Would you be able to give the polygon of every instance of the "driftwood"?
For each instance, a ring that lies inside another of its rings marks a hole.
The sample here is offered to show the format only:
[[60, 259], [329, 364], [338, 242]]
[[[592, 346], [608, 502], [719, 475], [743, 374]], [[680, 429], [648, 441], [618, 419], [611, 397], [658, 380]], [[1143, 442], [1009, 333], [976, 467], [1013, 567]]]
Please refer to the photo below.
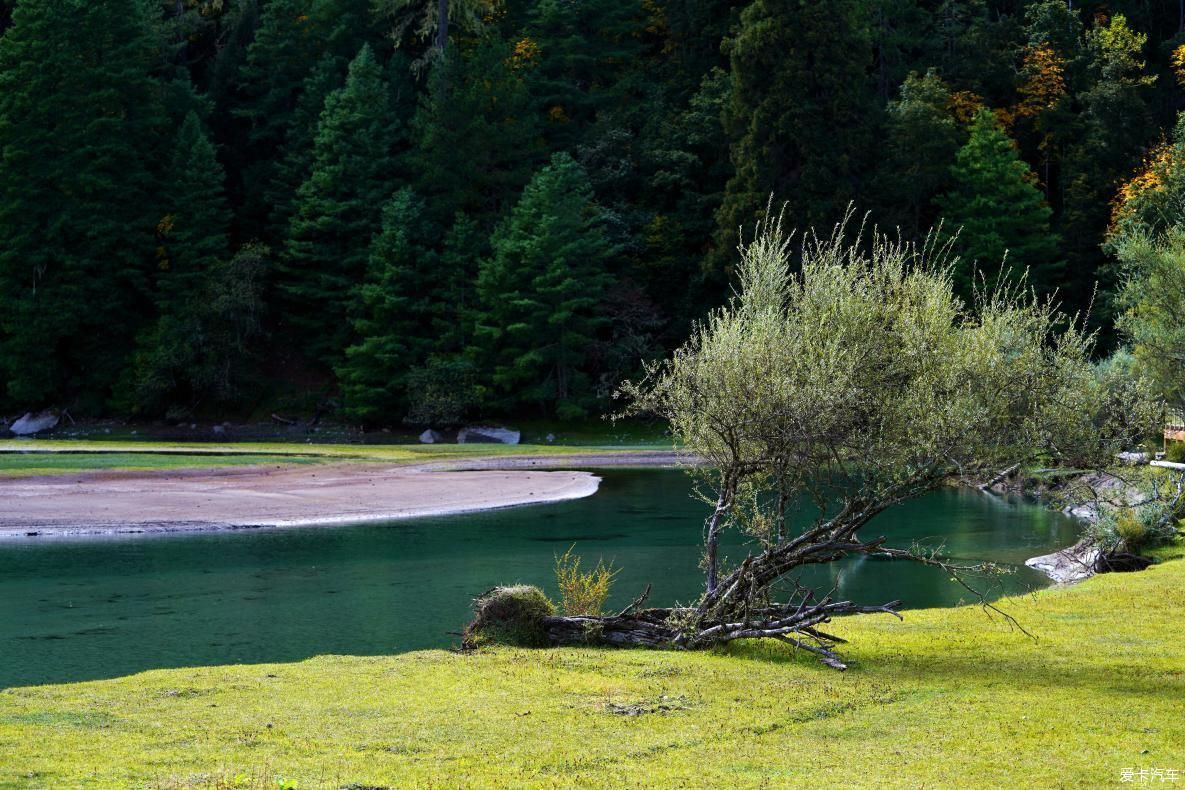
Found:
[[982, 606], [1000, 616], [1023, 633], [1028, 634], [1014, 618], [992, 605], [962, 579], [962, 573], [986, 570], [979, 566], [957, 566], [932, 553], [886, 547], [884, 536], [865, 541], [856, 535], [859, 529], [891, 503], [852, 501], [833, 517], [791, 539], [767, 546], [760, 554], [749, 556], [705, 593], [696, 606], [673, 609], [640, 609], [650, 590], [616, 616], [550, 616], [543, 622], [548, 641], [556, 645], [589, 644], [685, 649], [699, 649], [743, 639], [774, 639], [814, 654], [826, 665], [842, 670], [847, 667], [834, 648], [844, 641], [820, 629], [834, 618], [850, 615], [882, 613], [899, 617], [900, 600], [871, 606], [818, 594], [798, 584], [786, 603], [774, 603], [770, 597], [776, 583], [803, 566], [833, 562], [857, 554], [918, 562], [940, 568], [978, 597]]
[[[899, 617], [900, 600], [877, 606], [862, 606], [849, 601], [834, 601], [829, 596], [817, 601], [813, 591], [800, 588], [790, 603], [768, 605], [753, 609], [736, 620], [698, 619], [698, 609], [689, 607], [674, 609], [662, 608], [636, 609], [634, 604], [614, 616], [552, 616], [544, 618], [543, 625], [549, 642], [554, 645], [597, 645], [685, 650], [700, 649], [743, 639], [773, 638], [816, 655], [823, 663], [840, 670], [848, 668], [832, 648], [845, 641], [819, 629], [834, 617], [853, 614], [886, 613]], [[648, 590], [638, 600], [645, 600]]]
[[1021, 464], [1017, 463], [999, 472], [989, 480], [977, 487], [981, 491], [987, 491], [989, 490], [1012, 474], [1020, 468]]

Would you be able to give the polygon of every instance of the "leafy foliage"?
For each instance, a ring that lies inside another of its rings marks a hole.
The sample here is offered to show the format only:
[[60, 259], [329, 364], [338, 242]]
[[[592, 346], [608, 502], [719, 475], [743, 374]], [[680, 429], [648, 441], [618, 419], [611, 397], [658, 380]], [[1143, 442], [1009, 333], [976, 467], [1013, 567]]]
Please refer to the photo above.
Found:
[[1180, 320], [1185, 304], [1185, 227], [1173, 226], [1160, 238], [1151, 236], [1147, 231], [1133, 231], [1118, 241], [1118, 256], [1123, 269], [1122, 286], [1119, 295], [1120, 315], [1118, 325], [1125, 339], [1131, 345], [1138, 369], [1152, 380], [1161, 394], [1179, 411], [1185, 406], [1185, 328]]
[[[833, 561], [854, 552], [878, 552], [878, 541], [861, 542], [856, 534], [877, 512], [934, 488], [952, 474], [977, 476], [1043, 453], [1076, 463], [1101, 463], [1148, 429], [1153, 412], [1142, 393], [1119, 388], [1116, 397], [1104, 398], [1100, 389], [1082, 390], [1095, 377], [1088, 336], [1075, 326], [1061, 328], [1054, 308], [1010, 287], [996, 288], [968, 307], [954, 294], [948, 245], [899, 242], [877, 233], [850, 241], [842, 223], [828, 236], [806, 235], [800, 248], [801, 272], [790, 273], [791, 237], [775, 217], [741, 248], [738, 296], [713, 313], [670, 358], [649, 368], [647, 379], [624, 386], [630, 412], [656, 413], [667, 419], [681, 446], [709, 462], [702, 473], [716, 494], [707, 532], [707, 597], [701, 607], [729, 603], [728, 596], [753, 584], [757, 593], [799, 563]], [[766, 550], [742, 564], [717, 591], [716, 540], [727, 519], [746, 513], [769, 525], [751, 530], [766, 535]], [[787, 534], [785, 508], [804, 497], [815, 504], [817, 515], [796, 534]], [[738, 511], [738, 502], [748, 497], [759, 506]]]

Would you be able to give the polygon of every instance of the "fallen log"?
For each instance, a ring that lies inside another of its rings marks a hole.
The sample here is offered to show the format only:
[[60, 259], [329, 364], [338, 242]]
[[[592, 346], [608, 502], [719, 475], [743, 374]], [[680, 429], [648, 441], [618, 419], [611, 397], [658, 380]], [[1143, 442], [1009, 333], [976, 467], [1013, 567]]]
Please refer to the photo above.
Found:
[[1020, 468], [1021, 464], [1017, 463], [999, 472], [988, 481], [977, 488], [981, 491], [987, 491], [1016, 471]]

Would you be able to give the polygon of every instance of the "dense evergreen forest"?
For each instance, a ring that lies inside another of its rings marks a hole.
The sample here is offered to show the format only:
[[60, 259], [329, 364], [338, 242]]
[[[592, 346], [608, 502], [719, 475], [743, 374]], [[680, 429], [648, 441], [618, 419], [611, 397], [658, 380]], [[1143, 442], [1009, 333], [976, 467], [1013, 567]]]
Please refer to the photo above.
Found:
[[987, 282], [1026, 267], [1031, 285], [1090, 315], [1105, 341], [1112, 336], [1116, 283], [1112, 235], [1128, 204], [1168, 171], [1179, 147], [1166, 140], [1185, 101], [1185, 2], [1024, 0], [160, 0], [0, 0], [0, 358], [6, 411], [54, 406], [83, 414], [177, 418], [336, 406], [344, 419], [370, 425], [453, 423], [473, 414], [547, 415], [567, 419], [603, 412], [615, 384], [686, 337], [692, 319], [727, 298], [739, 227], [751, 228], [774, 195], [795, 227], [832, 227], [851, 203], [873, 223], [919, 238], [941, 219], [963, 259], [956, 283], [970, 294], [978, 261]]

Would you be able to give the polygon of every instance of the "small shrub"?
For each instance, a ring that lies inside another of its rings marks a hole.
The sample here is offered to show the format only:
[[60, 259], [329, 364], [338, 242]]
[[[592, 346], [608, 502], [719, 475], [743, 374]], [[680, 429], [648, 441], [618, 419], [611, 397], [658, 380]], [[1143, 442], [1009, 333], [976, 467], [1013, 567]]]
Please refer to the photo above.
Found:
[[1132, 507], [1104, 508], [1097, 521], [1087, 529], [1086, 536], [1107, 551], [1123, 551], [1135, 553], [1170, 542], [1177, 537], [1179, 526], [1177, 520], [1168, 513], [1164, 502], [1155, 502]]
[[490, 643], [529, 647], [545, 647], [548, 642], [543, 622], [544, 618], [555, 614], [555, 606], [538, 587], [526, 585], [516, 585], [496, 588], [475, 601], [475, 618], [465, 629], [465, 645], [469, 647]]
[[1174, 441], [1167, 446], [1165, 453], [1165, 460], [1176, 463], [1185, 463], [1185, 442]]
[[556, 556], [555, 571], [557, 583], [561, 593], [561, 609], [565, 615], [600, 615], [611, 590], [614, 578], [620, 572], [611, 565], [605, 566], [603, 559], [599, 560], [595, 568], [587, 573], [580, 570], [581, 558], [573, 554], [573, 545], [561, 556]]
[[1147, 541], [1149, 530], [1147, 526], [1134, 509], [1126, 507], [1115, 516], [1115, 530], [1118, 538], [1122, 539], [1124, 546], [1134, 549], [1140, 547]]

